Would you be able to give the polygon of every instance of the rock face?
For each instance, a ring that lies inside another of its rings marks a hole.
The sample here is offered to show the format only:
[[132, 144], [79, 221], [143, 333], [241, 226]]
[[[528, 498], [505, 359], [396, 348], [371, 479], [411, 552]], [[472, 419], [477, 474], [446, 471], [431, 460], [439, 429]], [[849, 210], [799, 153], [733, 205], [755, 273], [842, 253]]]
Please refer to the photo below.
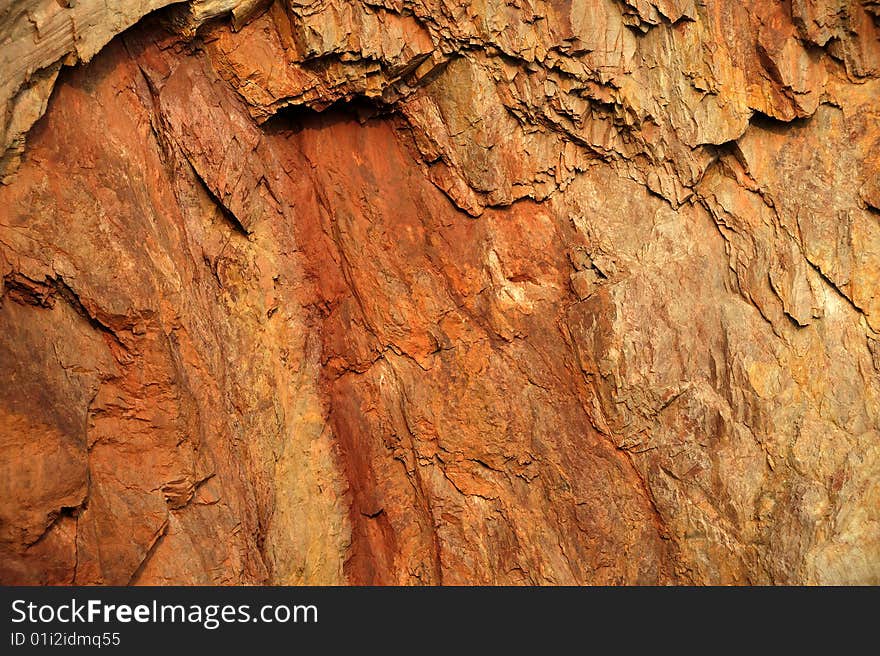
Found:
[[0, 198], [0, 582], [35, 584], [842, 584], [880, 582], [880, 6], [875, 0], [357, 0], [322, 0], [135, 2], [28, 0], [0, 5], [4, 183]]

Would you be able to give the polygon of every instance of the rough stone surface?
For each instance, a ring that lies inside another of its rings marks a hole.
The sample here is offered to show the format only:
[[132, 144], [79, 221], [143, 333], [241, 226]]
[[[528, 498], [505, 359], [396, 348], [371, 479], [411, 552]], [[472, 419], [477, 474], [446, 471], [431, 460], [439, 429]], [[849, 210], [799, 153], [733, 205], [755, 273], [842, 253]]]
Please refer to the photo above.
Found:
[[30, 1], [0, 3], [0, 101], [5, 135], [0, 210], [0, 582], [36, 584], [297, 583], [460, 584], [783, 584], [880, 583], [880, 20], [876, 0], [481, 0], [204, 0], [158, 9], [167, 2]]

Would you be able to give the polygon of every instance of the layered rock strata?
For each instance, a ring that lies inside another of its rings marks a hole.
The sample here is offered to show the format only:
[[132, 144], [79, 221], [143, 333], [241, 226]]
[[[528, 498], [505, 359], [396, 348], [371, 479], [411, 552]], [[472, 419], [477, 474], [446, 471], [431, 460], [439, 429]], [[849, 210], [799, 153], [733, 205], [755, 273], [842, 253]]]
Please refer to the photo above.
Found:
[[29, 0], [0, 6], [2, 169], [0, 234], [0, 582], [35, 584], [781, 584], [880, 583], [880, 5], [874, 0], [481, 0], [319, 0], [143, 2]]

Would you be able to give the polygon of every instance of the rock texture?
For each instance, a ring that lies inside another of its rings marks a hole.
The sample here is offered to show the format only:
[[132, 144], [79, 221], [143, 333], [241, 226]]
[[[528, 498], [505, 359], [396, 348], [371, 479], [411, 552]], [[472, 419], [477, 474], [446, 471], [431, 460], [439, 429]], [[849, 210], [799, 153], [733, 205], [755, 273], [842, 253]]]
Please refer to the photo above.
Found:
[[0, 5], [0, 95], [4, 127], [0, 227], [0, 582], [35, 584], [440, 584], [880, 584], [880, 52], [880, 5], [874, 0], [357, 0], [142, 2], [28, 0]]

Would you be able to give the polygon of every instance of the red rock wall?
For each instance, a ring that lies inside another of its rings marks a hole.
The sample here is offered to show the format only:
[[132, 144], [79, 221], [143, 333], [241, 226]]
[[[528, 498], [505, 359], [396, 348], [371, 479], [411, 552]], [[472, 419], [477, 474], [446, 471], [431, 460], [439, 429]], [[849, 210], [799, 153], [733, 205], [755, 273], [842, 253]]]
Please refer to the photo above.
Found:
[[47, 107], [0, 191], [0, 477], [0, 582], [34, 584], [299, 583], [460, 584], [879, 583], [880, 579], [879, 282], [880, 278], [880, 29], [874, 2], [486, 2], [290, 2], [273, 2], [242, 19], [181, 20], [179, 8], [158, 12], [116, 38], [88, 63], [61, 71]]

